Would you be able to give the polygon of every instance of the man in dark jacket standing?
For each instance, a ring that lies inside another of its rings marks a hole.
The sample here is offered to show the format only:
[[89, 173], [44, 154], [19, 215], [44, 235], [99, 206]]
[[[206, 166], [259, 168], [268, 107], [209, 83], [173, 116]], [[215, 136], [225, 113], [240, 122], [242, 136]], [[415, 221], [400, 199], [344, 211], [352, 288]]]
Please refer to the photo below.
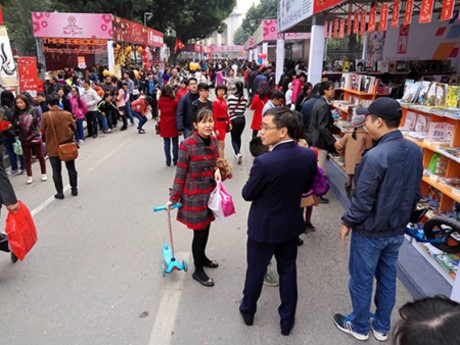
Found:
[[199, 95], [197, 89], [197, 80], [194, 76], [188, 79], [188, 84], [189, 90], [180, 100], [178, 105], [176, 118], [177, 122], [177, 128], [180, 135], [184, 134], [184, 139], [188, 138], [192, 132], [193, 128], [193, 120], [192, 103], [198, 99]]
[[268, 263], [274, 254], [276, 259], [279, 277], [281, 304], [279, 309], [281, 332], [284, 336], [289, 334], [294, 324], [297, 300], [296, 262], [298, 237], [304, 230], [304, 222], [300, 205], [301, 194], [311, 188], [317, 168], [316, 158], [313, 151], [299, 146], [294, 140], [298, 135], [301, 120], [291, 111], [283, 106], [269, 110], [262, 120], [261, 135], [263, 145], [272, 146], [271, 151], [257, 157], [251, 169], [250, 176], [242, 191], [243, 199], [252, 202], [248, 218], [247, 269], [242, 301], [239, 308], [246, 325], [252, 326]]
[[311, 114], [310, 122], [307, 134], [307, 138], [310, 145], [316, 147], [318, 151], [318, 164], [325, 173], [326, 171], [327, 154], [334, 151], [334, 147], [338, 144], [331, 131], [331, 128], [334, 122], [331, 111], [332, 101], [335, 96], [335, 90], [333, 82], [329, 81], [321, 83], [319, 90], [320, 97], [314, 104]]
[[[349, 265], [350, 274], [349, 289], [354, 310], [346, 316], [339, 314], [334, 314], [334, 322], [340, 330], [360, 340], [368, 340], [370, 329], [378, 341], [386, 341], [390, 330], [390, 321], [396, 295], [396, 266], [399, 250], [404, 240], [404, 230], [417, 203], [421, 196], [420, 187], [423, 169], [421, 152], [417, 145], [405, 140], [398, 128], [402, 115], [399, 103], [391, 98], [384, 97], [376, 100], [367, 108], [357, 109], [358, 113], [367, 115], [366, 124], [370, 137], [377, 142], [375, 146], [366, 152], [355, 173], [356, 188], [350, 206], [342, 218], [343, 224], [339, 232], [341, 240], [346, 244], [346, 237], [352, 231]], [[374, 276], [377, 282], [374, 302], [376, 306], [375, 314], [370, 314]]]

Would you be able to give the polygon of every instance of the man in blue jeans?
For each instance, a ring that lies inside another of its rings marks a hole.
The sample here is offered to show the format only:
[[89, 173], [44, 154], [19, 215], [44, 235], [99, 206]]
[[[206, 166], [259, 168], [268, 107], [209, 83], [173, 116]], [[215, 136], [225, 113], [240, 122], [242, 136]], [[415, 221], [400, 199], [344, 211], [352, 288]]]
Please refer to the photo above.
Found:
[[[367, 340], [371, 329], [375, 339], [386, 342], [390, 328], [391, 314], [395, 303], [396, 291], [396, 264], [400, 247], [404, 240], [404, 230], [412, 212], [421, 196], [420, 187], [423, 169], [421, 150], [415, 144], [405, 140], [398, 128], [402, 116], [399, 103], [391, 98], [384, 97], [376, 100], [367, 108], [358, 108], [357, 113], [366, 115], [366, 126], [371, 137], [376, 142], [374, 147], [364, 153], [362, 161], [357, 167], [355, 173], [356, 188], [350, 206], [342, 218], [343, 223], [339, 232], [341, 240], [346, 244], [346, 238], [352, 230], [349, 264], [350, 281], [349, 286], [353, 310], [349, 315], [334, 314], [334, 323], [342, 331], [360, 340]], [[376, 307], [375, 314], [370, 314], [374, 276], [377, 282], [374, 302]]]

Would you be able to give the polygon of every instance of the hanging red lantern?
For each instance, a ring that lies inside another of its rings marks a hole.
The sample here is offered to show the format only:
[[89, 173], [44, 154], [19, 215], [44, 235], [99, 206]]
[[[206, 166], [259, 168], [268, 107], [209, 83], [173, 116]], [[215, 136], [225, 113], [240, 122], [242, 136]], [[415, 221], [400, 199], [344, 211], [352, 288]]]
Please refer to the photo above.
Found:
[[147, 62], [147, 64], [144, 64], [144, 69], [148, 71], [149, 69], [150, 71], [150, 66]]
[[147, 56], [147, 52], [148, 51], [144, 50], [141, 52], [142, 56]]
[[148, 57], [143, 57], [143, 61], [144, 63], [148, 63], [149, 61]]

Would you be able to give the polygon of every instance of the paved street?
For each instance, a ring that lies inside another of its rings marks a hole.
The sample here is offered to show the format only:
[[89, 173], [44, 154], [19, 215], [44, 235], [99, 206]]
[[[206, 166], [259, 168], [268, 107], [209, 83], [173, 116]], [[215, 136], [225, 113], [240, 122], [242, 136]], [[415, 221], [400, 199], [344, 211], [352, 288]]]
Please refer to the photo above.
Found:
[[[153, 121], [147, 122], [145, 135], [139, 135], [134, 128], [86, 140], [81, 149], [77, 163], [80, 196], [72, 197], [67, 189], [65, 201], [55, 200], [50, 165], [47, 161], [49, 182], [40, 182], [38, 166], [34, 165], [35, 184], [28, 186], [24, 175], [11, 178], [17, 195], [33, 210], [40, 240], [25, 261], [12, 265], [7, 254], [0, 253], [0, 276], [1, 344], [16, 345], [131, 345], [260, 344], [288, 344], [343, 345], [359, 343], [337, 330], [331, 320], [335, 312], [349, 312], [350, 306], [347, 284], [348, 249], [341, 244], [337, 235], [342, 207], [330, 193], [331, 204], [315, 208], [313, 222], [319, 230], [303, 236], [305, 243], [298, 252], [299, 299], [296, 324], [291, 337], [280, 336], [278, 314], [279, 296], [277, 288], [264, 287], [253, 327], [245, 327], [238, 312], [245, 270], [246, 217], [250, 205], [241, 199], [241, 189], [247, 178], [252, 162], [248, 150], [250, 114], [242, 140], [245, 149], [243, 165], [234, 165], [234, 178], [225, 184], [234, 198], [237, 214], [225, 222], [216, 221], [212, 224], [208, 251], [209, 257], [219, 262], [220, 268], [207, 271], [217, 284], [212, 288], [206, 288], [192, 280], [191, 273], [175, 272], [163, 279], [160, 274], [162, 242], [168, 241], [166, 212], [154, 214], [150, 208], [166, 203], [175, 168], [165, 166], [162, 139], [154, 134]], [[189, 253], [192, 233], [174, 221], [176, 251], [194, 267]], [[407, 291], [401, 284], [398, 289], [398, 307], [411, 299]], [[234, 163], [230, 148], [230, 138], [227, 138], [226, 156]], [[378, 343], [371, 337], [369, 344]], [[2, 226], [6, 215], [3, 209]]]

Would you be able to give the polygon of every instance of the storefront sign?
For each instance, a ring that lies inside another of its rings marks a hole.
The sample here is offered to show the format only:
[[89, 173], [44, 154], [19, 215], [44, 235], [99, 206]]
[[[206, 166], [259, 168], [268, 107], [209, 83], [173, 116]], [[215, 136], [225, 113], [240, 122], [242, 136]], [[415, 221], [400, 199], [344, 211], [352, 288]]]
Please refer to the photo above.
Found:
[[366, 15], [367, 15], [365, 11], [363, 10], [361, 11], [360, 28], [360, 34], [363, 35], [364, 35], [366, 27]]
[[389, 5], [385, 3], [383, 4], [382, 5], [380, 11], [380, 16], [379, 31], [386, 31], [387, 29], [388, 17]]
[[313, 9], [312, 0], [280, 0], [278, 10], [279, 30], [284, 31], [294, 26], [305, 19], [311, 17], [313, 13]]
[[93, 39], [84, 39], [62, 38], [43, 38], [43, 43], [46, 44], [53, 44], [74, 45], [87, 45], [102, 46], [106, 45], [107, 40]]
[[410, 25], [402, 25], [401, 23], [398, 38], [397, 50], [397, 54], [406, 54], [407, 52], [409, 37], [409, 33]]
[[209, 50], [213, 53], [218, 53], [235, 52], [244, 51], [244, 46], [242, 45], [230, 45], [226, 46], [219, 46], [203, 47], [205, 48], [209, 48]]
[[107, 48], [102, 46], [87, 46], [83, 45], [74, 47], [57, 47], [49, 45], [44, 45], [43, 50], [45, 53], [62, 54], [99, 54], [103, 55], [107, 54]]
[[414, 0], [407, 0], [406, 3], [406, 9], [404, 17], [404, 25], [408, 25], [411, 23], [412, 17], [413, 8]]
[[344, 38], [345, 30], [345, 20], [344, 18], [340, 18], [339, 36], [339, 38]]
[[37, 62], [36, 57], [19, 57], [18, 60], [19, 87], [20, 92], [26, 91], [30, 93], [34, 97], [35, 97], [39, 88], [38, 77]]
[[422, 0], [420, 11], [419, 19], [419, 23], [429, 23], [432, 21], [432, 17], [434, 2], [434, 0]]
[[314, 0], [313, 13], [314, 14], [321, 12], [334, 6], [342, 2], [344, 2], [344, 0]]
[[[441, 21], [444, 21], [452, 19], [455, 0], [444, 0], [443, 3], [441, 14], [441, 18], [440, 16]], [[460, 11], [459, 14], [460, 16]]]
[[112, 39], [113, 32], [112, 29], [112, 20], [113, 16], [110, 14], [73, 13], [44, 12], [32, 12], [32, 21], [34, 37], [86, 38], [103, 39]]
[[[399, 16], [401, 0], [395, 0], [393, 4], [392, 20], [391, 25], [392, 28], [396, 28], [398, 26], [399, 20]], [[451, 0], [453, 1], [455, 0]]]
[[147, 45], [150, 46], [155, 47], [162, 48], [164, 43], [164, 34], [156, 30], [149, 28], [145, 28], [147, 32]]
[[118, 17], [114, 17], [113, 26], [113, 39], [116, 41], [132, 43], [139, 44], [147, 44], [147, 33], [144, 26], [140, 24], [132, 22], [123, 18]]
[[374, 32], [375, 30], [376, 22], [376, 18], [377, 6], [374, 6], [370, 8], [369, 16], [368, 31], [369, 32]]
[[356, 11], [354, 15], [353, 32], [354, 34], [358, 34], [359, 28], [359, 22], [360, 12], [358, 11]]

